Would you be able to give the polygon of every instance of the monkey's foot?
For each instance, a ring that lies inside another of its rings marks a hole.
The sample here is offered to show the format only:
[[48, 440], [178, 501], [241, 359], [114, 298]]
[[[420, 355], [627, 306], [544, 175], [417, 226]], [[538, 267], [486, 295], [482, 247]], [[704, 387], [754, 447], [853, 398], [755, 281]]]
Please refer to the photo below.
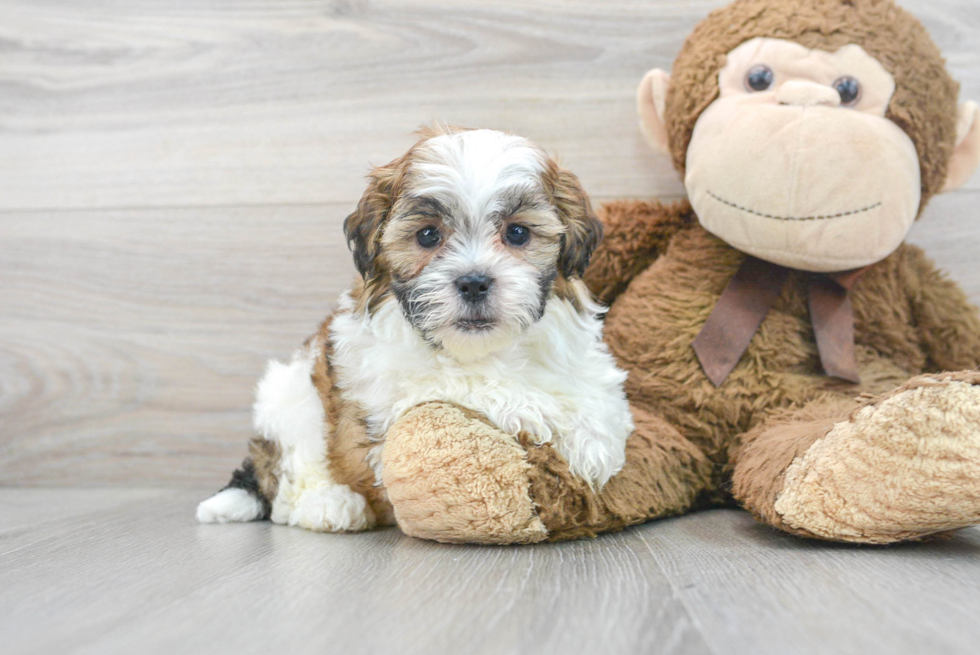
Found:
[[528, 464], [525, 452], [515, 437], [502, 432], [471, 412], [447, 403], [428, 403], [412, 409], [388, 430], [383, 451], [383, 480], [400, 529], [411, 536], [445, 542], [470, 543], [529, 543], [544, 540], [548, 533], [537, 515], [529, 493]]
[[775, 510], [789, 527], [826, 539], [865, 543], [892, 543], [980, 523], [980, 372], [919, 376], [895, 391], [874, 399], [837, 424], [788, 467], [783, 487], [776, 500]]

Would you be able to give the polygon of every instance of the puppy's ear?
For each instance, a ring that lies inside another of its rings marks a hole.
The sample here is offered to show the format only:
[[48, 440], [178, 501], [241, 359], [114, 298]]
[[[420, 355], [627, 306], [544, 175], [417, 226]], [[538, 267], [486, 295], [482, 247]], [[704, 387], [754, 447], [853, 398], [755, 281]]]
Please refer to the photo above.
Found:
[[357, 269], [366, 282], [378, 275], [377, 259], [381, 234], [384, 225], [387, 220], [404, 174], [405, 157], [376, 168], [368, 175], [369, 183], [356, 208], [344, 221], [343, 229]]
[[592, 254], [602, 238], [603, 228], [592, 209], [590, 201], [577, 176], [553, 164], [549, 168], [546, 178], [550, 183], [550, 194], [562, 220], [566, 227], [566, 232], [562, 235], [559, 259], [559, 271], [566, 278], [575, 276], [580, 277], [584, 274]]

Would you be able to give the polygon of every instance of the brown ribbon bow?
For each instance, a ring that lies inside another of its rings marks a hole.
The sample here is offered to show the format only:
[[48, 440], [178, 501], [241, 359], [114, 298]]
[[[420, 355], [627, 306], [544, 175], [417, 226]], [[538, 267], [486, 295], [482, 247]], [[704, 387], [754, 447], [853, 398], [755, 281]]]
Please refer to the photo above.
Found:
[[[748, 256], [728, 285], [693, 343], [694, 350], [707, 376], [715, 386], [720, 386], [735, 367], [763, 320], [778, 298], [791, 269]], [[853, 309], [848, 293], [858, 278], [867, 268], [837, 273], [810, 275], [808, 287], [809, 307], [820, 359], [826, 374], [855, 383], [860, 382], [855, 355]]]

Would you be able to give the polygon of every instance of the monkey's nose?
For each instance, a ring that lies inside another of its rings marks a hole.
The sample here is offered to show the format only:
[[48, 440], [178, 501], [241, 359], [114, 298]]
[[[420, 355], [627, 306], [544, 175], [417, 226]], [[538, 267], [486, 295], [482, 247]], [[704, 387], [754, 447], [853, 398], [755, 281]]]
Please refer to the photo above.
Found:
[[840, 105], [841, 101], [840, 95], [837, 90], [829, 86], [806, 81], [791, 80], [783, 83], [777, 91], [776, 98], [779, 104], [805, 107], [821, 105], [831, 107], [836, 107]]
[[492, 283], [492, 279], [488, 276], [481, 274], [467, 274], [456, 279], [455, 284], [460, 294], [464, 300], [470, 303], [475, 303], [484, 299], [487, 294]]

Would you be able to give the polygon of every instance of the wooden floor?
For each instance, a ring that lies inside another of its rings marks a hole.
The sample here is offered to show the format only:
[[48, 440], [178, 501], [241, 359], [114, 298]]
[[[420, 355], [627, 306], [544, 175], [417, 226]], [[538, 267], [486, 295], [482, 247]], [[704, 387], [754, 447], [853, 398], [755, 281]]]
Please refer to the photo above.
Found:
[[193, 505], [207, 490], [33, 490], [0, 490], [0, 651], [8, 654], [257, 653], [527, 654], [614, 653], [709, 655], [912, 654], [976, 655], [980, 639], [977, 611], [980, 585], [980, 529], [964, 530], [948, 541], [872, 549], [808, 542], [770, 531], [737, 510], [717, 510], [655, 523], [595, 540], [515, 548], [446, 546], [408, 538], [394, 529], [351, 535], [323, 535], [271, 524], [199, 525], [193, 521]]
[[[649, 67], [667, 68], [696, 21], [727, 0], [221, 0], [0, 0], [0, 653], [606, 653], [979, 653], [980, 641], [980, 530], [963, 531], [950, 541], [885, 549], [859, 549], [800, 541], [759, 528], [743, 512], [717, 511], [656, 523], [594, 541], [516, 548], [461, 548], [414, 541], [392, 530], [360, 535], [320, 535], [264, 524], [201, 527], [193, 522], [194, 503], [222, 484], [244, 453], [253, 385], [269, 357], [285, 358], [314, 329], [354, 273], [339, 226], [360, 195], [366, 170], [402, 154], [416, 126], [435, 120], [516, 131], [559, 155], [597, 201], [626, 197], [677, 197], [684, 189], [668, 161], [649, 152], [635, 123], [634, 88]], [[980, 302], [980, 175], [959, 191], [934, 199], [910, 235]], [[902, 0], [924, 22], [944, 52], [964, 99], [980, 100], [980, 4], [973, 0]]]

